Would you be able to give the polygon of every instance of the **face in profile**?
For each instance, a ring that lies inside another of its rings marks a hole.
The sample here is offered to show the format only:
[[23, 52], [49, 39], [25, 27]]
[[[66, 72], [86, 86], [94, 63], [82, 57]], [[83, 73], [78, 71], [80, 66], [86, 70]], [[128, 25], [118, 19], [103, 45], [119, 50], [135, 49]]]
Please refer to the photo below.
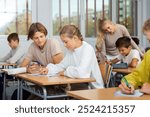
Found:
[[110, 23], [106, 23], [103, 27], [103, 31], [106, 33], [113, 33], [114, 31], [114, 26]]
[[10, 40], [12, 41], [8, 43], [11, 48], [13, 49], [17, 48], [18, 44], [18, 40]]
[[40, 32], [36, 32], [33, 37], [33, 40], [36, 45], [41, 48], [43, 48], [45, 44], [46, 40], [46, 38], [45, 34]]
[[63, 41], [65, 47], [70, 50], [74, 50], [76, 47], [76, 43], [74, 38], [75, 37], [71, 38], [68, 37], [64, 34], [60, 36], [62, 41]]
[[124, 47], [119, 47], [118, 49], [120, 54], [124, 56], [126, 56], [130, 53], [131, 47], [130, 45], [128, 48]]

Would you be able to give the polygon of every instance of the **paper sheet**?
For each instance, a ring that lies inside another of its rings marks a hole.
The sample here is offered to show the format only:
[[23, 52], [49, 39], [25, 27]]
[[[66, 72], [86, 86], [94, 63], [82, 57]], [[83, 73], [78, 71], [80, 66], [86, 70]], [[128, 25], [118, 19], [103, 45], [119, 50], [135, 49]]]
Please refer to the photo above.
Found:
[[143, 95], [145, 93], [140, 92], [139, 88], [138, 90], [136, 90], [135, 89], [134, 94], [124, 94], [119, 90], [114, 93], [115, 96], [122, 96], [135, 97], [139, 97]]

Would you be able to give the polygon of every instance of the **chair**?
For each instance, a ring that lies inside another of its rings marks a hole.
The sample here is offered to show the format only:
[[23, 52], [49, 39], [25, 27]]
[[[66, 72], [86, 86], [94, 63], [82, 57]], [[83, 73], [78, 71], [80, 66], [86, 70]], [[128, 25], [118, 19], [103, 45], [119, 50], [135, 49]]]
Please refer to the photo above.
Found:
[[112, 66], [108, 64], [104, 63], [100, 63], [102, 64], [99, 64], [99, 66], [102, 76], [104, 83], [104, 85], [106, 88], [110, 87], [111, 76], [112, 70]]

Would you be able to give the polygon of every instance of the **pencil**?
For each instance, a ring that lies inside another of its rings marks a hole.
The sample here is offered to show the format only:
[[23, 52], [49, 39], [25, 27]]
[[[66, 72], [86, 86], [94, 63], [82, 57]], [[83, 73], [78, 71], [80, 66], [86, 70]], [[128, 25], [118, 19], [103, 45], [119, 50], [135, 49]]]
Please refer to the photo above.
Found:
[[125, 83], [128, 88], [131, 88], [129, 83], [128, 82], [124, 76], [122, 79]]

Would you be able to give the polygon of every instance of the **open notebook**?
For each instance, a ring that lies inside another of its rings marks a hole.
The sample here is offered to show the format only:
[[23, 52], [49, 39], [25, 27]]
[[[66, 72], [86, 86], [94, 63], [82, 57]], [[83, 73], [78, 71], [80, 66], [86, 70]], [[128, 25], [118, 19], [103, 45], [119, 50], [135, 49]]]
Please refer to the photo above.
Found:
[[25, 73], [26, 71], [26, 67], [21, 67], [19, 68], [6, 69], [3, 69], [3, 71], [7, 72], [8, 75], [18, 74], [21, 73]]

